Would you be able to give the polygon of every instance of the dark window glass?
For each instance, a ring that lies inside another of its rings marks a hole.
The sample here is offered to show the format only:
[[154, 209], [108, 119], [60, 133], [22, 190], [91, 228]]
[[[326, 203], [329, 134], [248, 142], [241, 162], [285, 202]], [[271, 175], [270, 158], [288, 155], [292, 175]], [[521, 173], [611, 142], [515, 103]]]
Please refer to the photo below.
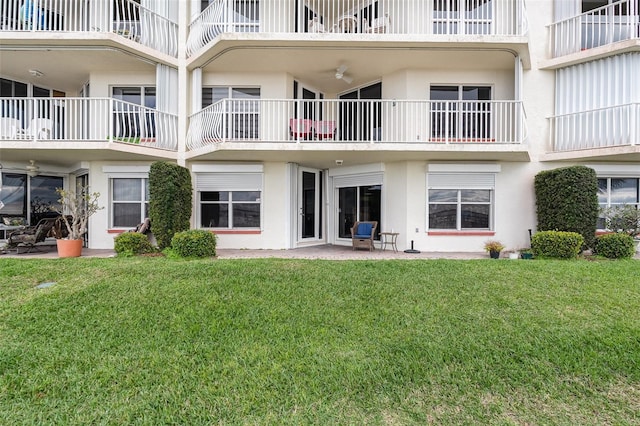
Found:
[[429, 229], [456, 229], [457, 225], [457, 204], [434, 204], [429, 206]]
[[26, 218], [27, 199], [26, 194], [27, 176], [22, 174], [2, 173], [2, 185], [0, 188], [0, 201], [5, 205], [0, 211], [0, 216], [13, 216]]
[[56, 191], [57, 188], [63, 188], [63, 177], [44, 176], [40, 175], [31, 178], [30, 189], [30, 207], [31, 223], [35, 224], [41, 219], [49, 217], [55, 217], [59, 214], [52, 210], [52, 207], [56, 207], [61, 210], [61, 206], [58, 201], [60, 197]]
[[256, 228], [260, 226], [260, 204], [233, 203], [233, 224], [234, 228], [248, 228], [246, 227]]

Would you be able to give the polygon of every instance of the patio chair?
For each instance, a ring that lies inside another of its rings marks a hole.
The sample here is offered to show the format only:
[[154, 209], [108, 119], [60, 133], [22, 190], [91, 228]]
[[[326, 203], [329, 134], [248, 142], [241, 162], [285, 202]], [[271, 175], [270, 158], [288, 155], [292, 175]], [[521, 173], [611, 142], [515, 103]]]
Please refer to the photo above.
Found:
[[327, 32], [324, 26], [320, 21], [318, 17], [314, 17], [313, 19], [309, 20], [308, 31], [310, 33], [325, 33]]
[[363, 19], [363, 26], [364, 32], [369, 33], [387, 33], [390, 23], [389, 15], [386, 13], [384, 17], [374, 18], [369, 26], [366, 18]]
[[335, 121], [317, 121], [315, 124], [315, 135], [318, 140], [329, 139], [335, 140], [336, 130], [336, 125]]
[[26, 247], [28, 249], [23, 253], [28, 253], [35, 249], [37, 243], [44, 242], [47, 237], [48, 237], [58, 218], [46, 218], [42, 219], [34, 226], [27, 227], [13, 232], [9, 235], [5, 249], [11, 249], [15, 248], [17, 254], [20, 254], [20, 248]]
[[27, 131], [32, 137], [36, 137], [36, 135], [38, 139], [51, 139], [53, 136], [53, 122], [51, 119], [43, 118], [36, 118], [32, 120], [30, 125]]
[[289, 127], [291, 139], [296, 140], [302, 139], [305, 140], [313, 139], [314, 133], [314, 124], [313, 120], [307, 119], [296, 119], [292, 118], [289, 123]]
[[352, 241], [352, 249], [354, 250], [357, 248], [366, 248], [370, 251], [375, 250], [374, 243], [374, 238], [377, 227], [378, 221], [357, 221], [351, 229]]
[[17, 139], [18, 134], [21, 128], [20, 122], [18, 119], [7, 117], [0, 117], [0, 139]]

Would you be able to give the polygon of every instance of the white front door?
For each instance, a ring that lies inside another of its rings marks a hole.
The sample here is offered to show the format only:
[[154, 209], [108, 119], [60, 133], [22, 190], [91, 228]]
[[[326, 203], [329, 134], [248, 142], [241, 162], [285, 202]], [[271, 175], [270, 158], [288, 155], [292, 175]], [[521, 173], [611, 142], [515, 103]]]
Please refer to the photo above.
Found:
[[297, 207], [298, 213], [298, 242], [306, 242], [319, 241], [323, 238], [322, 231], [322, 220], [323, 216], [322, 201], [323, 186], [322, 185], [322, 172], [319, 170], [300, 167], [298, 173], [298, 203]]

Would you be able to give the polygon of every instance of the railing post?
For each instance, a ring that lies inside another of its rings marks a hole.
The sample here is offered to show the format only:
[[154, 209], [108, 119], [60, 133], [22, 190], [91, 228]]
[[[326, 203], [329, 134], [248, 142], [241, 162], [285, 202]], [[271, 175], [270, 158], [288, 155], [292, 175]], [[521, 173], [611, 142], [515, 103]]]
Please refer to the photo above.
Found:
[[112, 143], [114, 137], [113, 133], [114, 129], [114, 99], [109, 97], [108, 101], [107, 120], [108, 126], [108, 130], [107, 134], [108, 142]]
[[639, 145], [637, 138], [640, 137], [640, 103], [635, 103], [630, 105], [631, 109], [630, 128], [630, 142], [632, 146]]

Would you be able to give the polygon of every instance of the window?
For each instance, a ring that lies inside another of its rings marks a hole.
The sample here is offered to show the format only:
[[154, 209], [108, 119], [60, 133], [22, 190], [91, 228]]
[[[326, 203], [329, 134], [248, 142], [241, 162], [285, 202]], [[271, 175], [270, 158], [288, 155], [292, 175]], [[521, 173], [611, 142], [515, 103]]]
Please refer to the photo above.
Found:
[[58, 201], [60, 197], [55, 190], [63, 187], [63, 178], [61, 177], [38, 175], [30, 179], [30, 224], [36, 224], [40, 219], [54, 217], [58, 216], [58, 212], [52, 211], [51, 207], [55, 206], [59, 209], [63, 208]]
[[26, 219], [27, 215], [27, 175], [23, 174], [6, 173], [2, 173], [2, 184], [0, 187], [0, 202], [4, 205], [0, 211], [0, 216], [10, 216], [21, 217]]
[[21, 217], [28, 221], [30, 224], [35, 225], [40, 219], [50, 217], [55, 217], [59, 214], [51, 210], [52, 205], [60, 207], [58, 203], [59, 196], [55, 189], [63, 187], [63, 177], [39, 175], [30, 178], [25, 174], [2, 173], [2, 183], [0, 191], [0, 200], [4, 206], [0, 211], [0, 217]]
[[449, 189], [429, 189], [429, 229], [460, 230], [489, 230], [491, 227], [491, 214], [492, 194], [492, 190], [464, 189], [453, 190]]
[[[625, 205], [633, 205], [637, 208], [640, 208], [640, 178], [608, 178], [598, 178], [598, 200], [600, 208], [615, 207], [621, 207]], [[607, 229], [606, 218], [601, 215], [598, 220], [597, 225], [597, 229]]]
[[[365, 87], [340, 95], [338, 99], [347, 101], [340, 103], [339, 120], [342, 137], [345, 140], [360, 140], [369, 141], [382, 139], [382, 103], [375, 101], [382, 99], [382, 83], [376, 83], [369, 86]], [[369, 100], [369, 102], [358, 102], [355, 100]]]
[[[338, 217], [339, 223], [338, 238], [351, 238], [351, 229], [356, 221], [376, 221], [379, 223], [378, 228], [380, 231], [381, 215], [382, 185], [362, 185], [364, 186], [342, 187], [338, 189], [338, 204], [339, 210]], [[374, 237], [377, 241], [380, 235], [375, 235]]]
[[120, 102], [114, 102], [114, 134], [116, 138], [124, 139], [128, 142], [140, 142], [140, 139], [144, 139], [155, 138], [155, 127], [156, 87], [112, 87], [112, 97]]
[[428, 208], [428, 229], [433, 230], [469, 231], [471, 230], [488, 231], [493, 229], [493, 223], [495, 180], [495, 173], [468, 173], [444, 172], [427, 174], [428, 184], [427, 200]]
[[491, 87], [485, 86], [435, 86], [430, 87], [431, 111], [431, 137], [436, 141], [459, 140], [486, 141], [492, 138], [491, 129]]
[[203, 108], [228, 98], [227, 108], [226, 106], [224, 137], [232, 139], [258, 139], [259, 135], [259, 110], [260, 88], [252, 87], [203, 87], [202, 92], [202, 106]]
[[148, 179], [144, 178], [113, 178], [111, 181], [111, 216], [112, 226], [118, 228], [132, 228], [143, 222], [148, 215], [149, 199]]
[[206, 228], [226, 228], [230, 229], [239, 228], [260, 228], [261, 224], [261, 191], [204, 191], [200, 193], [200, 226]]

